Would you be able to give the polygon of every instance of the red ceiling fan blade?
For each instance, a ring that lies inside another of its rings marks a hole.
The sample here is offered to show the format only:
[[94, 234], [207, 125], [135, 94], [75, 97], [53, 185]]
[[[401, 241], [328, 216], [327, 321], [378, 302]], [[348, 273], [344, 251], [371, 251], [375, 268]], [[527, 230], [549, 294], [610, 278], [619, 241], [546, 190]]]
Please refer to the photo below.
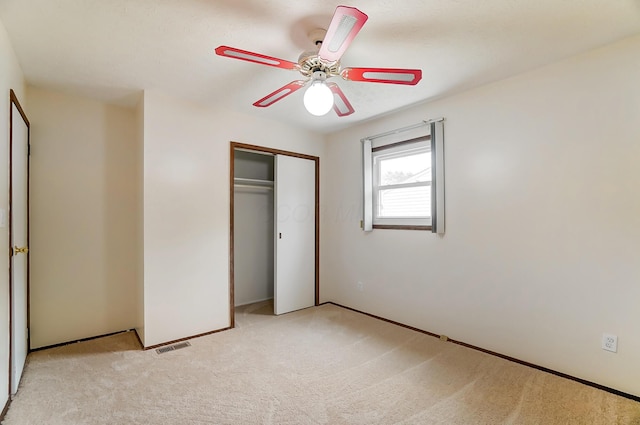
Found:
[[226, 57], [248, 61], [260, 64], [292, 70], [297, 70], [299, 66], [296, 63], [260, 54], [239, 49], [226, 46], [220, 46], [215, 49], [216, 54]]
[[334, 110], [339, 117], [348, 116], [355, 112], [354, 108], [352, 106], [340, 88], [336, 83], [328, 83], [327, 85], [331, 90], [334, 95]]
[[372, 82], [409, 85], [415, 85], [422, 79], [422, 71], [418, 69], [405, 69], [383, 68], [344, 68], [341, 72], [341, 76], [346, 80], [353, 81]]
[[328, 62], [334, 62], [338, 61], [360, 30], [369, 17], [355, 8], [344, 6], [338, 6], [335, 12], [319, 51], [318, 56], [322, 59]]
[[261, 99], [254, 103], [253, 106], [260, 107], [268, 107], [287, 96], [301, 88], [305, 85], [306, 81], [301, 80], [297, 80], [290, 83], [280, 88]]

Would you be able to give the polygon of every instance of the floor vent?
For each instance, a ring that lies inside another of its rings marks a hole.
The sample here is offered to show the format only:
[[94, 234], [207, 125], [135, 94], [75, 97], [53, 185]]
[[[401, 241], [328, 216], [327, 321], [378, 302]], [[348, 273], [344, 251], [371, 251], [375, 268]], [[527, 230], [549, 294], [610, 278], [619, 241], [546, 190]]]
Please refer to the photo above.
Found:
[[163, 354], [168, 352], [173, 351], [191, 346], [192, 345], [188, 342], [184, 342], [176, 344], [169, 346], [167, 346], [156, 349], [157, 354]]

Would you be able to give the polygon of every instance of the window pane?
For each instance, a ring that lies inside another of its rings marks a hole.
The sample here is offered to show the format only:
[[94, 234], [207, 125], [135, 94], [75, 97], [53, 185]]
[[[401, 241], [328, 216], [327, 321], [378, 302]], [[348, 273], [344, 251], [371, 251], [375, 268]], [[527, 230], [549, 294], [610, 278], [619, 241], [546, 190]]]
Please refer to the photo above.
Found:
[[423, 152], [414, 154], [379, 159], [379, 171], [380, 180], [379, 185], [386, 185], [408, 183], [431, 181], [431, 159], [430, 152]]
[[429, 217], [431, 207], [430, 203], [431, 193], [431, 186], [420, 186], [417, 187], [379, 190], [378, 194], [377, 217], [382, 218], [423, 217]]

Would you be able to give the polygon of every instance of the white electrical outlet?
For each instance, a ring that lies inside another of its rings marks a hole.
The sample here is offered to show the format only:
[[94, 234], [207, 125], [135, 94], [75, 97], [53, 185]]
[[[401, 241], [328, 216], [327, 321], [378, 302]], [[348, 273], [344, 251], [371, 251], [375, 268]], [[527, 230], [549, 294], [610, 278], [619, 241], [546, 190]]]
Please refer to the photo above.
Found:
[[364, 286], [363, 282], [359, 281], [357, 283], [357, 287], [358, 291], [362, 291], [361, 292], [364, 290]]
[[616, 335], [608, 334], [603, 334], [602, 339], [602, 349], [616, 353], [617, 351], [617, 337]]

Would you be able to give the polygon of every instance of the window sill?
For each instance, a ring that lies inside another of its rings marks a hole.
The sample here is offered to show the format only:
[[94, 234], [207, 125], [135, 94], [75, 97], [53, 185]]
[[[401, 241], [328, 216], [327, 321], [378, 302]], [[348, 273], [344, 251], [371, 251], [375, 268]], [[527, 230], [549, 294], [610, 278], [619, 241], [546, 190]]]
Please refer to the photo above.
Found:
[[384, 229], [407, 230], [412, 230], [431, 231], [433, 226], [429, 225], [386, 225], [374, 224], [372, 229]]

